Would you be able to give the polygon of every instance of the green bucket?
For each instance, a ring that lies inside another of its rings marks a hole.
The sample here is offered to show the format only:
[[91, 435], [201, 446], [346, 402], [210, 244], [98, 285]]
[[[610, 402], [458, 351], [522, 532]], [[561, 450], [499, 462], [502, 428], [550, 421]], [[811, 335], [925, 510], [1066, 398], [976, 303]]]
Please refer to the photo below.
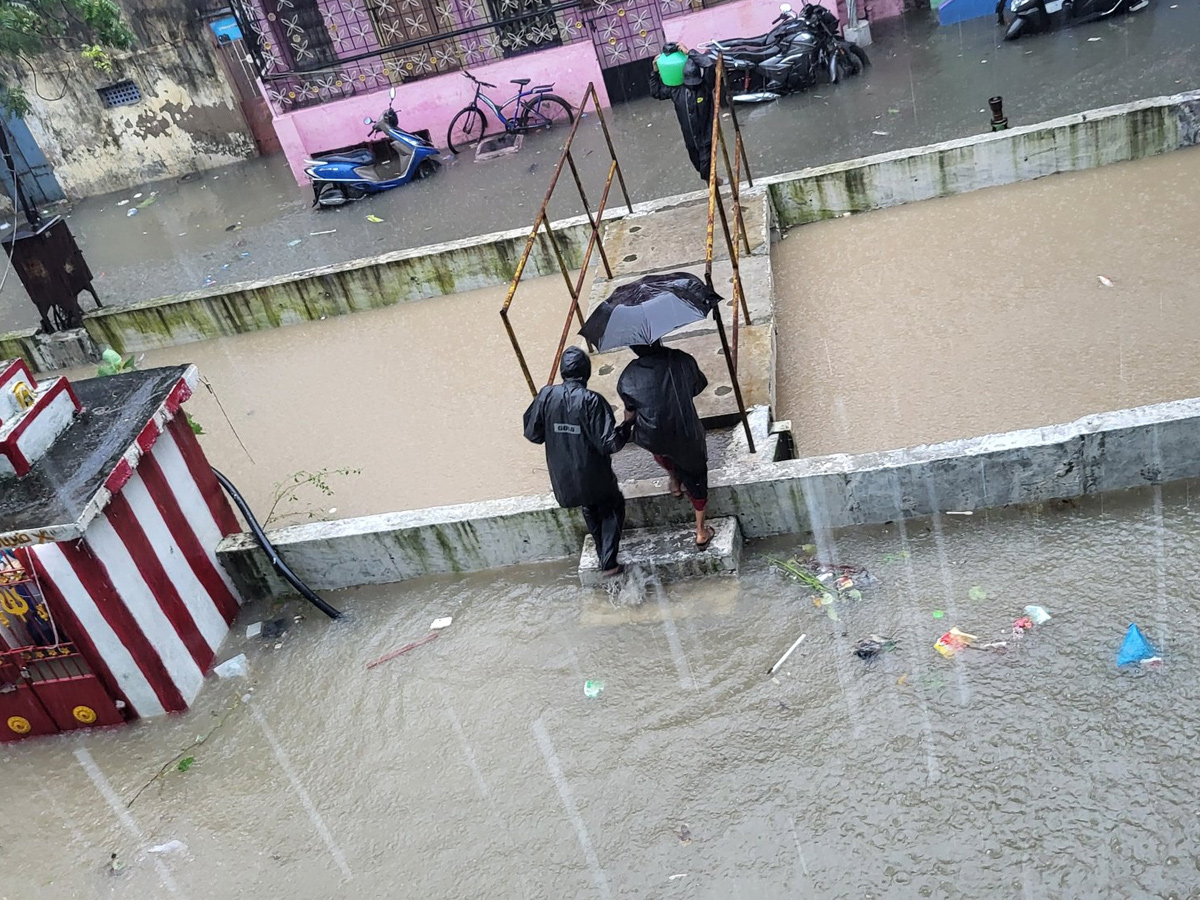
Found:
[[685, 64], [688, 58], [686, 54], [680, 51], [676, 51], [672, 53], [662, 53], [657, 58], [657, 67], [662, 83], [668, 86], [679, 86], [683, 84], [683, 75]]

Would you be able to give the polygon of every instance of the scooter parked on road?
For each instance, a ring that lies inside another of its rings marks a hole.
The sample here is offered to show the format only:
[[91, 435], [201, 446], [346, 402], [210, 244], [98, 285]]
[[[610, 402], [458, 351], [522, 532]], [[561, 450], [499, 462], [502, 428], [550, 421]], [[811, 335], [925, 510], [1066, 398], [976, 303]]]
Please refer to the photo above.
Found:
[[1058, 23], [1065, 25], [1079, 24], [1119, 14], [1136, 12], [1149, 5], [1149, 0], [1011, 0], [1011, 4], [1003, 0], [998, 0], [996, 10], [999, 25], [1006, 25], [1004, 13], [1006, 4], [1014, 19], [1008, 24], [1004, 39], [1013, 40], [1025, 34], [1048, 31]]
[[824, 76], [833, 84], [849, 75], [857, 74], [870, 63], [865, 51], [841, 37], [839, 24], [835, 16], [822, 6], [807, 4], [800, 15], [785, 3], [770, 32], [756, 37], [713, 41], [701, 46], [699, 51], [714, 59], [723, 52], [734, 101], [744, 103], [769, 101], [813, 86]]
[[309, 161], [304, 173], [310, 178], [314, 193], [314, 206], [335, 207], [371, 194], [380, 193], [435, 174], [441, 167], [438, 150], [429, 141], [399, 128], [397, 114], [393, 107], [396, 92], [394, 86], [389, 93], [389, 105], [377, 121], [366, 116], [363, 123], [371, 126], [370, 134], [381, 133], [388, 137], [399, 159], [378, 163], [374, 152], [368, 148], [318, 157]]

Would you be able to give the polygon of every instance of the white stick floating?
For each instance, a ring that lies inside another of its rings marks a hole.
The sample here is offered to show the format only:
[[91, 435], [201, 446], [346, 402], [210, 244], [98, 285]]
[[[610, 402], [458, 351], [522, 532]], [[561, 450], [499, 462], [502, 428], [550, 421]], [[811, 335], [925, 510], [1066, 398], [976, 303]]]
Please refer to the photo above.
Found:
[[785, 662], [793, 652], [806, 638], [806, 634], [802, 634], [788, 649], [767, 673], [769, 675], [773, 675]]

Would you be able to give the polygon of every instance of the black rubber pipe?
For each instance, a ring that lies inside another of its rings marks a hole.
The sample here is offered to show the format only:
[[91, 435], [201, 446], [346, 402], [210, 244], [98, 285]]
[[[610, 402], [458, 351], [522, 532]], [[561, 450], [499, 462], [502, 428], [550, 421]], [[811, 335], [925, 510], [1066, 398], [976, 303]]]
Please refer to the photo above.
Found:
[[274, 568], [306, 599], [331, 619], [341, 619], [343, 614], [324, 600], [309, 588], [290, 568], [280, 557], [251, 511], [246, 501], [229, 480], [218, 469], [212, 468], [213, 473], [222, 487], [238, 507], [249, 526], [252, 533], [257, 542], [267, 554]]

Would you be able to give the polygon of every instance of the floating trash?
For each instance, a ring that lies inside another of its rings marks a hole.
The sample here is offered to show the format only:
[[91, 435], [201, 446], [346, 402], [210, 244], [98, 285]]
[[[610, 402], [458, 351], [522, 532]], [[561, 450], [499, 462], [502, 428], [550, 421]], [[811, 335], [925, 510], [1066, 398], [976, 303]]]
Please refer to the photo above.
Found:
[[1158, 660], [1158, 665], [1161, 666], [1161, 661], [1156, 650], [1144, 636], [1136, 624], [1131, 623], [1128, 627], [1122, 644], [1117, 655], [1117, 667], [1135, 664], [1144, 664], [1153, 660]]
[[961, 631], [956, 627], [952, 627], [949, 631], [943, 634], [934, 645], [935, 649], [945, 658], [953, 658], [958, 652], [967, 648], [977, 640], [976, 636]]
[[983, 601], [987, 600], [989, 596], [986, 590], [980, 586], [976, 585], [971, 587], [968, 593], [968, 598], [973, 601]]
[[605, 687], [605, 681], [596, 679], [590, 679], [584, 682], [583, 688], [585, 696], [590, 699], [595, 699], [602, 693]]
[[856, 642], [853, 647], [853, 653], [859, 658], [865, 660], [872, 660], [883, 653], [899, 649], [899, 640], [894, 638], [886, 637], [871, 633], [868, 637]]
[[1027, 605], [1024, 609], [1026, 616], [1030, 618], [1034, 625], [1042, 625], [1051, 620], [1050, 614], [1042, 607], [1037, 605]]

